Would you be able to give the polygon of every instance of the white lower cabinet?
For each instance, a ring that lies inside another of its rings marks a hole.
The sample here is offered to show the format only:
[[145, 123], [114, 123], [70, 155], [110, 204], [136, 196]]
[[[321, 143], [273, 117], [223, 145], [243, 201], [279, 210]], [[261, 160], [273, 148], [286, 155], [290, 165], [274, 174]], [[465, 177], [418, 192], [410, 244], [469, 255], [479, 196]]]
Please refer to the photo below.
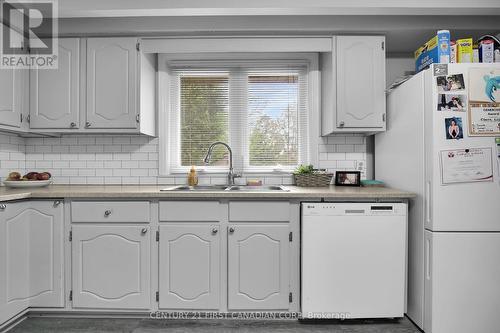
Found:
[[271, 225], [263, 223], [259, 224], [231, 225], [228, 228], [228, 310], [285, 310], [289, 309], [290, 254], [289, 225]]
[[123, 225], [72, 225], [72, 252], [73, 308], [114, 309], [150, 309], [151, 305], [150, 298], [150, 273], [151, 269], [150, 258], [150, 248], [151, 240], [149, 226]]
[[63, 280], [63, 204], [58, 201], [26, 201], [28, 202], [1, 203], [0, 212], [0, 324], [29, 307], [64, 307]]
[[218, 225], [185, 223], [181, 225], [176, 224], [160, 226], [159, 261], [159, 308], [165, 309], [219, 310], [220, 304], [220, 234]]

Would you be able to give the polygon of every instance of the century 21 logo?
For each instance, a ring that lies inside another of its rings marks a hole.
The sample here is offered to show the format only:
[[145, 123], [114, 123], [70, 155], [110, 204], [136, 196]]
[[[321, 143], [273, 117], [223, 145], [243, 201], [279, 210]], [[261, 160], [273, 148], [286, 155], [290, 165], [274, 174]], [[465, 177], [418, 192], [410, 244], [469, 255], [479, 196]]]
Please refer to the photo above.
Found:
[[56, 12], [54, 7], [55, 5], [54, 1], [35, 1], [11, 2], [7, 1], [2, 3], [2, 18], [4, 25], [2, 31], [2, 51], [3, 55], [16, 55], [25, 53], [29, 45], [31, 52], [41, 55], [49, 55], [53, 53], [54, 49], [55, 26], [54, 21]]

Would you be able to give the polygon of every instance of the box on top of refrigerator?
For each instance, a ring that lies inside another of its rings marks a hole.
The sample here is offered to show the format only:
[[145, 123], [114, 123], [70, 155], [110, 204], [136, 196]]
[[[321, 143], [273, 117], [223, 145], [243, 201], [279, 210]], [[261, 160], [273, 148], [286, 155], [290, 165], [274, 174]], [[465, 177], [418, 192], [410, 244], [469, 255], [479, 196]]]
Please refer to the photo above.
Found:
[[415, 55], [416, 71], [418, 72], [424, 69], [433, 63], [450, 63], [450, 32], [447, 30], [439, 30], [435, 36], [427, 42], [421, 47], [415, 51]]

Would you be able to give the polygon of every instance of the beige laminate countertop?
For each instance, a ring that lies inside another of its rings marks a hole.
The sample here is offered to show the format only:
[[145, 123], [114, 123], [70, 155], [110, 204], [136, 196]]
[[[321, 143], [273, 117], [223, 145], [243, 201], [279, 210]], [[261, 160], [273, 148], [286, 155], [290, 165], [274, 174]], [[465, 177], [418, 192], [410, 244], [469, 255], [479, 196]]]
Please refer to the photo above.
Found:
[[283, 186], [290, 190], [286, 192], [243, 191], [239, 192], [231, 191], [203, 191], [191, 192], [159, 191], [162, 189], [174, 187], [173, 185], [154, 185], [150, 186], [142, 185], [50, 185], [48, 187], [40, 188], [15, 189], [0, 187], [0, 201], [27, 199], [34, 198], [44, 199], [61, 198], [89, 199], [138, 198], [198, 198], [202, 199], [209, 198], [238, 198], [259, 199], [263, 198], [304, 199], [405, 199], [414, 198], [415, 194], [390, 188], [382, 187], [338, 187], [334, 186], [318, 188], [308, 188], [292, 186]]

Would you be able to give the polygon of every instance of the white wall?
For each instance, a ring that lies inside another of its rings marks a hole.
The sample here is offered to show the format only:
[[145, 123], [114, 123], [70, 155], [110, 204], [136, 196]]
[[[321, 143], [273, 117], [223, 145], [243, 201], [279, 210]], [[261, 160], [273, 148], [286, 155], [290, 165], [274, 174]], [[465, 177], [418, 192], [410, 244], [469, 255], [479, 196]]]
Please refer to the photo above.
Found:
[[25, 172], [25, 140], [22, 138], [14, 134], [4, 133], [0, 133], [0, 181], [4, 180], [8, 176], [9, 172], [14, 171], [18, 171], [24, 174]]
[[387, 86], [391, 85], [396, 79], [402, 76], [407, 72], [415, 72], [415, 62], [413, 58], [386, 58], [386, 80]]

